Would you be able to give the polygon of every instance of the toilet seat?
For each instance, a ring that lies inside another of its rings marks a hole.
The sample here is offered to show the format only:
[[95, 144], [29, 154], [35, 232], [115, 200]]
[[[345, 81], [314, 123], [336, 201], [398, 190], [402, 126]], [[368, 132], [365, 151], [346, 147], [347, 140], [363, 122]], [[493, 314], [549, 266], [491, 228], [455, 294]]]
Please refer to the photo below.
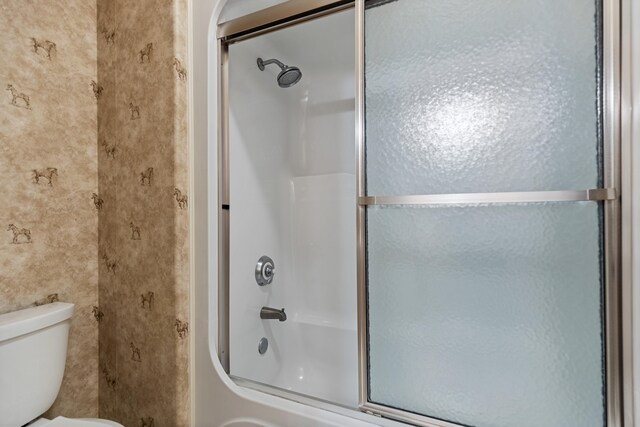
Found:
[[52, 420], [40, 419], [28, 427], [125, 427], [120, 424], [113, 421], [95, 418], [79, 418], [71, 419], [60, 416]]

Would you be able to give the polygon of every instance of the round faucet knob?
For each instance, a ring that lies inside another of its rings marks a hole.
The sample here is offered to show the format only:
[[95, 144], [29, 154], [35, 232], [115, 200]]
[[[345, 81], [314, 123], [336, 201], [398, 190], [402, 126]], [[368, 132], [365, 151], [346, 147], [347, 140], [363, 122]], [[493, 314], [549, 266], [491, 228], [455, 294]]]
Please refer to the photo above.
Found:
[[264, 270], [263, 275], [267, 278], [268, 278], [272, 277], [275, 273], [275, 268], [272, 264], [268, 263], [267, 263], [264, 268]]
[[269, 257], [265, 255], [260, 258], [257, 263], [255, 269], [255, 278], [258, 285], [263, 286], [267, 285], [271, 283], [275, 274], [275, 266], [273, 260]]

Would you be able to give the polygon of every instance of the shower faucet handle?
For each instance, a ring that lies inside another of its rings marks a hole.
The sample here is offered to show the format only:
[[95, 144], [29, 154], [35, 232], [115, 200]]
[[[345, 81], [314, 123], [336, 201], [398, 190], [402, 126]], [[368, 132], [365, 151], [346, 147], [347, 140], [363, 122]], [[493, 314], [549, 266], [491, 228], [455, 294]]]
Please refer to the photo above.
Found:
[[275, 273], [275, 266], [274, 266], [271, 264], [266, 264], [263, 270], [263, 274], [267, 279], [272, 277]]
[[259, 286], [263, 286], [267, 285], [271, 283], [275, 274], [275, 265], [273, 260], [269, 257], [265, 255], [261, 257], [256, 264], [255, 271], [255, 279]]

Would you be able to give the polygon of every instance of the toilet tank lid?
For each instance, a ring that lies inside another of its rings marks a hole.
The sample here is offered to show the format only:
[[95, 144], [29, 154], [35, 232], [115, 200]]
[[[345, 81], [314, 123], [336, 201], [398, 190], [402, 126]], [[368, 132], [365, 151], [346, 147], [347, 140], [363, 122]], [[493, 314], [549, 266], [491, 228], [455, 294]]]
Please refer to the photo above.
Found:
[[48, 327], [69, 319], [73, 314], [74, 308], [74, 304], [59, 302], [52, 303], [30, 308], [20, 310], [0, 315], [0, 343], [4, 341]]

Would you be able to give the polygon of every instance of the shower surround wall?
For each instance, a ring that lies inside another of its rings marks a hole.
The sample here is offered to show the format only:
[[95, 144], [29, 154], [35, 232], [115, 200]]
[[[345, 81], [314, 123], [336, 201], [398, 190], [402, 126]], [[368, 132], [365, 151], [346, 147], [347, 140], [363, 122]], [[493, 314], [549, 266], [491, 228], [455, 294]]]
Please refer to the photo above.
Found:
[[188, 369], [189, 311], [188, 288], [188, 221], [187, 78], [186, 62], [187, 46], [187, 0], [151, 1], [98, 0], [98, 76], [103, 92], [99, 101], [98, 126], [99, 151], [98, 158], [100, 210], [99, 235], [100, 272], [99, 277], [100, 309], [103, 317], [100, 327], [100, 416], [120, 422], [127, 426], [187, 426], [189, 421]]
[[71, 326], [66, 369], [60, 393], [47, 416], [92, 417], [98, 415], [98, 321], [92, 312], [98, 301], [98, 213], [91, 196], [98, 191], [97, 130], [97, 102], [91, 84], [97, 80], [96, 3], [84, 0], [16, 0], [0, 2], [0, 82], [2, 89], [0, 100], [0, 176], [3, 186], [0, 197], [0, 314], [57, 299], [74, 303], [76, 308]]
[[[354, 10], [349, 10], [233, 44], [229, 48], [230, 300], [230, 366], [232, 375], [357, 408], [357, 364], [356, 303], [356, 210], [354, 129], [355, 111], [355, 49], [353, 38]], [[303, 78], [292, 88], [280, 88], [277, 83], [278, 67], [272, 64], [261, 71], [256, 64], [257, 57], [277, 59], [301, 69]], [[255, 263], [264, 254], [275, 261], [276, 272], [272, 284], [259, 287], [255, 279]], [[258, 315], [263, 306], [286, 309], [287, 322], [260, 319]], [[257, 345], [262, 336], [268, 339], [269, 347], [265, 354], [259, 354]], [[311, 53], [308, 47], [314, 43], [323, 45]]]

